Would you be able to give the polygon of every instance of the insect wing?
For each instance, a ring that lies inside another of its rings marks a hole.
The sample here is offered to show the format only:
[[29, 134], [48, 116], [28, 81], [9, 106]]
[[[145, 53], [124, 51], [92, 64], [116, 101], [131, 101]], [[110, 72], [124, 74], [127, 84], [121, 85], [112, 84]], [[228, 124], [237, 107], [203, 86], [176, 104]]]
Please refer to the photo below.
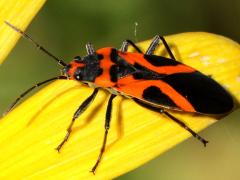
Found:
[[232, 110], [233, 106], [233, 100], [229, 93], [215, 81], [199, 72], [196, 71], [191, 73], [176, 73], [164, 76], [159, 79], [148, 80], [144, 79], [134, 79], [133, 75], [120, 79], [118, 83], [119, 84], [117, 90], [137, 99], [141, 100], [153, 106], [157, 106], [165, 108], [189, 112], [195, 112], [203, 114], [211, 114], [215, 115], [227, 113]]

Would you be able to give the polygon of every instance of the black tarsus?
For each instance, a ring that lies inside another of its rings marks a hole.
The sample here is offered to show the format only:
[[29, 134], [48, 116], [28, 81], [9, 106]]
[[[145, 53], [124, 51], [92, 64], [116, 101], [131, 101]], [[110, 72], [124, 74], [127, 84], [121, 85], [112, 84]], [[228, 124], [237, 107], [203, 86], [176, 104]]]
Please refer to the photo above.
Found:
[[61, 60], [51, 53], [49, 51], [39, 44], [34, 40], [27, 34], [23, 31], [10, 23], [7, 21], [5, 21], [5, 25], [6, 24], [14, 30], [19, 33], [25, 38], [35, 45], [36, 48], [42, 51], [47, 54], [47, 55], [51, 57], [59, 63], [57, 64], [59, 64], [64, 67], [67, 65], [64, 61]]
[[79, 116], [80, 115], [86, 110], [93, 101], [95, 98], [98, 92], [98, 88], [95, 88], [93, 92], [79, 107], [74, 114], [70, 124], [69, 125], [67, 129], [67, 132], [62, 142], [57, 146], [56, 150], [57, 150], [59, 153], [62, 147], [68, 139], [72, 130], [72, 127], [75, 121]]
[[17, 98], [9, 107], [3, 114], [3, 116], [5, 115], [12, 110], [19, 101], [26, 95], [30, 92], [37, 87], [38, 87], [46, 83], [50, 82], [54, 80], [61, 79], [67, 79], [67, 77], [65, 76], [59, 76], [57, 77], [51, 78], [36, 84], [30, 88], [28, 89]]
[[102, 158], [103, 154], [105, 150], [107, 140], [108, 130], [110, 129], [110, 125], [112, 110], [112, 101], [116, 96], [115, 94], [111, 94], [110, 99], [109, 97], [107, 108], [105, 120], [105, 132], [102, 146], [100, 152], [100, 153], [96, 162], [91, 171], [94, 175], [95, 173], [95, 172]]

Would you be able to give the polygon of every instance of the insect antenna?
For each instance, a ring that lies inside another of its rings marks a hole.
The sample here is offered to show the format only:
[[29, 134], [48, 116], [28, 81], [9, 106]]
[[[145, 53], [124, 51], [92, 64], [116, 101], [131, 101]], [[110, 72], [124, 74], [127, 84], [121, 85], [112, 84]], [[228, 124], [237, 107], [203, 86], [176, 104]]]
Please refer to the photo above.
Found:
[[5, 21], [6, 24], [14, 30], [19, 33], [25, 38], [31, 42], [35, 47], [49, 56], [58, 62], [59, 65], [63, 66], [63, 67], [67, 65], [66, 63], [55, 56], [42, 46], [35, 41], [28, 35], [25, 32], [18, 28], [13, 25], [7, 21]]

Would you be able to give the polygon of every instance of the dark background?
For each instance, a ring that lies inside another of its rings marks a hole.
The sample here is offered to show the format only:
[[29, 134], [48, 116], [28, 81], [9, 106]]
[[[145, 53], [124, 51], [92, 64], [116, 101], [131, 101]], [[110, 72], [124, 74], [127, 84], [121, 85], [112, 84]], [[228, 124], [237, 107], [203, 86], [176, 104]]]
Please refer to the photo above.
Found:
[[[118, 1], [110, 0], [73, 0], [69, 1], [61, 0], [49, 0], [33, 21], [27, 31], [34, 39], [52, 52], [52, 53], [68, 62], [75, 56], [85, 54], [85, 43], [90, 41], [98, 48], [106, 46], [112, 46], [119, 47], [124, 39], [131, 39], [134, 41], [139, 41], [151, 38], [157, 34], [165, 35], [193, 31], [205, 31], [224, 35], [240, 42], [240, 0], [171, 0], [125, 0]], [[210, 140], [209, 146], [204, 150], [201, 144], [192, 138], [181, 144], [147, 164], [123, 176], [118, 178], [119, 180], [132, 179], [159, 179], [166, 180], [170, 179], [187, 180], [200, 180], [204, 179], [219, 180], [231, 179], [232, 180], [240, 178], [239, 164], [240, 141], [239, 122], [240, 110], [202, 132], [201, 135]], [[25, 40], [21, 40], [0, 68], [0, 80], [1, 84], [0, 95], [0, 112], [3, 112], [10, 103], [24, 90], [37, 82], [41, 81], [59, 74], [59, 66], [48, 57], [34, 48], [30, 43]], [[137, 32], [135, 35], [135, 28]]]

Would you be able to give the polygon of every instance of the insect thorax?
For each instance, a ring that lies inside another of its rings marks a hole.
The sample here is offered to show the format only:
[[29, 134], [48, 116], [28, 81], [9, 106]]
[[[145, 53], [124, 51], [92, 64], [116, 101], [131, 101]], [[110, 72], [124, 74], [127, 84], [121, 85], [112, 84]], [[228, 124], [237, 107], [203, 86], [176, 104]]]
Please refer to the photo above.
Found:
[[99, 63], [98, 56], [96, 55], [89, 55], [87, 56], [86, 56], [81, 59], [75, 59], [69, 63], [65, 69], [65, 72], [70, 79], [74, 79], [79, 81], [94, 82], [95, 78], [101, 74], [101, 69]]

